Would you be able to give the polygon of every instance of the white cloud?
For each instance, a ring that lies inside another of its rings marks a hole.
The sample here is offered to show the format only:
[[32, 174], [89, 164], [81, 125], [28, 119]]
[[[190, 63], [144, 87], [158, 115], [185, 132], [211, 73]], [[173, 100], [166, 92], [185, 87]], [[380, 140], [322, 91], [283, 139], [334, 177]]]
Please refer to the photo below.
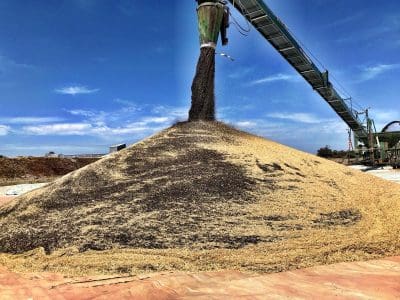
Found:
[[254, 71], [254, 68], [244, 67], [246, 68], [239, 68], [232, 73], [228, 75], [228, 78], [235, 79], [237, 79], [242, 78], [251, 73]]
[[42, 125], [32, 126], [27, 126], [23, 127], [23, 131], [28, 134], [37, 135], [84, 135], [92, 130], [92, 125], [85, 123], [61, 123], [57, 124]]
[[8, 133], [10, 132], [10, 127], [5, 125], [0, 125], [0, 136], [4, 136], [9, 134]]
[[[143, 105], [141, 107], [131, 102], [118, 99], [113, 101], [123, 105], [114, 111], [91, 110], [84, 109], [64, 110], [74, 117], [71, 121], [66, 122], [62, 119], [52, 118], [39, 118], [35, 117], [23, 118], [9, 118], [9, 121], [25, 125], [15, 130], [15, 133], [22, 135], [53, 136], [89, 136], [111, 141], [142, 138], [153, 133], [169, 126], [175, 121], [187, 116], [187, 108], [180, 107]], [[142, 112], [146, 107], [147, 113]]]
[[387, 110], [372, 110], [371, 112], [371, 116], [374, 118], [375, 122], [384, 122], [388, 123], [391, 121], [400, 119], [400, 113], [397, 111], [391, 110], [385, 111]]
[[152, 113], [164, 116], [167, 116], [174, 119], [187, 119], [188, 109], [187, 107], [177, 107], [165, 106], [161, 105], [154, 107], [151, 111]]
[[109, 112], [90, 110], [73, 110], [67, 111], [72, 115], [82, 117], [80, 121], [75, 123], [65, 123], [45, 124], [26, 126], [22, 128], [22, 132], [26, 134], [37, 135], [80, 135], [95, 136], [103, 138], [112, 138], [116, 136], [132, 135], [141, 136], [151, 134], [168, 126], [183, 112], [181, 108], [160, 106], [153, 108], [151, 112], [147, 115], [137, 116], [138, 108], [132, 109], [136, 106], [129, 102], [120, 109]]
[[108, 144], [100, 145], [89, 145], [85, 146], [81, 145], [77, 146], [76, 145], [42, 144], [38, 145], [12, 144], [5, 144], [0, 146], [0, 151], [3, 153], [9, 153], [14, 156], [17, 153], [21, 153], [21, 155], [30, 155], [34, 154], [41, 155], [50, 151], [54, 151], [57, 153], [62, 153], [66, 154], [69, 153], [73, 154], [88, 153], [105, 153], [107, 150]]
[[72, 115], [78, 116], [91, 117], [95, 116], [97, 114], [93, 111], [87, 110], [68, 110], [66, 111]]
[[47, 123], [58, 122], [62, 121], [62, 119], [57, 117], [3, 117], [5, 118], [0, 118], [0, 122], [2, 122], [8, 124], [30, 124]]
[[143, 118], [142, 122], [146, 124], [153, 123], [155, 123], [160, 124], [169, 122], [172, 119], [169, 117], [147, 117]]
[[83, 136], [95, 136], [103, 138], [113, 138], [117, 136], [135, 134], [150, 134], [163, 128], [158, 126], [156, 127], [146, 126], [140, 122], [136, 122], [134, 123], [129, 123], [125, 126], [113, 127], [103, 124], [75, 123], [67, 123], [43, 125], [31, 126], [22, 127], [25, 134], [35, 135], [39, 135], [43, 136], [48, 135], [52, 136], [56, 135], [61, 136], [70, 136], [74, 135]]
[[123, 106], [122, 109], [122, 110], [126, 112], [128, 111], [132, 112], [134, 111], [138, 111], [142, 108], [139, 107], [134, 103], [130, 101], [125, 100], [118, 98], [117, 98], [113, 100], [114, 102], [119, 104]]
[[367, 81], [375, 78], [380, 75], [389, 71], [395, 70], [400, 68], [400, 64], [380, 64], [375, 66], [365, 67], [362, 72], [360, 81]]
[[91, 110], [78, 109], [74, 110], [65, 110], [72, 115], [79, 116], [85, 118], [88, 123], [102, 124], [111, 123], [117, 123], [126, 122], [133, 118], [138, 118], [138, 114], [142, 108], [133, 103], [129, 101], [118, 99], [114, 99], [113, 101], [123, 106], [118, 109], [113, 111]]
[[279, 74], [272, 75], [256, 80], [250, 82], [249, 85], [257, 85], [266, 83], [270, 83], [280, 81], [288, 81], [292, 82], [299, 81], [299, 76], [292, 75], [279, 73]]
[[295, 122], [311, 124], [316, 124], [325, 122], [329, 121], [329, 119], [325, 119], [319, 118], [313, 115], [314, 114], [304, 113], [271, 113], [267, 115], [267, 116], [271, 118], [279, 119], [288, 120]]
[[[302, 127], [308, 126], [307, 124], [313, 125], [313, 127], [316, 127], [323, 131], [328, 132], [330, 131], [339, 133], [344, 131], [348, 127], [339, 117], [335, 118], [320, 118], [312, 114], [299, 112], [295, 113], [282, 113], [273, 113], [267, 114], [267, 117], [274, 119], [285, 120], [291, 121], [293, 124], [298, 123], [303, 123]], [[370, 110], [370, 116], [375, 120], [376, 129], [379, 131], [387, 124], [392, 121], [396, 120], [400, 120], [400, 113], [396, 111], [390, 110]], [[285, 123], [284, 127], [292, 126]], [[314, 125], [318, 124], [318, 126]]]
[[117, 135], [118, 136], [124, 135], [139, 134], [150, 134], [162, 128], [157, 127], [153, 127], [139, 126], [142, 124], [132, 123], [125, 126], [113, 128], [106, 126], [101, 126], [93, 128], [90, 133], [92, 135], [98, 135], [104, 137]]
[[58, 89], [55, 90], [56, 93], [68, 95], [89, 94], [95, 93], [99, 91], [99, 89], [90, 89], [85, 86], [68, 86], [70, 87], [65, 87]]
[[257, 126], [257, 123], [254, 121], [239, 121], [234, 123], [235, 125], [241, 128], [252, 128]]
[[298, 123], [292, 122], [285, 122], [283, 119], [275, 121], [270, 119], [250, 119], [237, 121], [233, 120], [229, 120], [230, 123], [244, 130], [248, 130], [256, 134], [286, 145], [310, 152], [311, 153], [316, 153], [317, 149], [326, 145], [330, 145], [334, 149], [346, 149], [347, 143], [347, 125], [339, 118], [334, 118], [332, 119], [324, 119], [324, 123], [302, 123], [300, 127]]
[[370, 113], [370, 117], [374, 120], [377, 131], [381, 131], [385, 125], [386, 126], [389, 122], [400, 120], [400, 112], [395, 110], [381, 110], [377, 109], [379, 110], [371, 110]]

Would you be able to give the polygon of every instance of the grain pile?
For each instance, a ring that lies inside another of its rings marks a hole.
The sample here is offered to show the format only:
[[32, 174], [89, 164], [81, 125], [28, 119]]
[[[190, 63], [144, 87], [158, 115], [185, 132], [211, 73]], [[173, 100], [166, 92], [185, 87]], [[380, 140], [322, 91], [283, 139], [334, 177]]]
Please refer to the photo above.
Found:
[[343, 166], [234, 129], [217, 122], [180, 123], [148, 139], [63, 177], [45, 188], [31, 192], [0, 208], [0, 251], [8, 253], [0, 255], [0, 263], [18, 271], [35, 270], [60, 271], [71, 274], [122, 273], [138, 273], [146, 271], [174, 270], [195, 271], [201, 270], [234, 269], [261, 272], [273, 272], [314, 265], [379, 257], [400, 254], [400, 186], [348, 168]]

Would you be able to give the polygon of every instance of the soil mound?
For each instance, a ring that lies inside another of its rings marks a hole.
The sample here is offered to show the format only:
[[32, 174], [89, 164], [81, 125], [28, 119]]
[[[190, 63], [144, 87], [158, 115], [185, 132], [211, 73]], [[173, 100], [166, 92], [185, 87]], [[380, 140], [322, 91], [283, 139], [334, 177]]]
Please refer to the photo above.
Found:
[[39, 180], [44, 181], [48, 178], [50, 179], [59, 176], [64, 175], [96, 161], [98, 158], [63, 158], [41, 157], [24, 157], [12, 158], [0, 157], [0, 185], [10, 185], [15, 183], [31, 181], [33, 182]]
[[[234, 129], [218, 122], [195, 122], [178, 124], [125, 150], [111, 155], [59, 179], [50, 185], [22, 196], [0, 208], [0, 252], [20, 253], [40, 247], [48, 254], [56, 250], [72, 247], [82, 252], [98, 250], [138, 249], [142, 265], [147, 251], [152, 255], [152, 271], [161, 269], [206, 270], [218, 268], [235, 268], [249, 270], [282, 270], [322, 263], [400, 254], [400, 186], [350, 169], [346, 167]], [[117, 264], [114, 254], [108, 252], [109, 257]], [[79, 253], [81, 261], [90, 262]], [[165, 262], [162, 268], [154, 261]], [[132, 259], [128, 262], [130, 267], [136, 263]]]

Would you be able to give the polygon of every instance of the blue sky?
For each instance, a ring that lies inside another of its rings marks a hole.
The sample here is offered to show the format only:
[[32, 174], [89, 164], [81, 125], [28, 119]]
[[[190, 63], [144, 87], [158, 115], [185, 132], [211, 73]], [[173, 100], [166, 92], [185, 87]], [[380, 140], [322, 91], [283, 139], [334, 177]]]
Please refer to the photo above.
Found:
[[[0, 154], [9, 156], [24, 155], [41, 155], [49, 151], [68, 154], [106, 152], [109, 145], [121, 142], [132, 143], [152, 134], [178, 120], [185, 120], [190, 103], [190, 87], [199, 53], [195, 1], [179, 0], [172, 1], [104, 0], [50, 0], [42, 1], [0, 0]], [[267, 0], [266, 2], [298, 38], [330, 71], [352, 97], [363, 107], [371, 107], [371, 114], [380, 130], [387, 122], [400, 119], [398, 78], [400, 74], [400, 6], [397, 0], [373, 1], [351, 0]], [[217, 56], [216, 94], [218, 118], [243, 129], [314, 154], [319, 147], [330, 145], [335, 148], [347, 148], [346, 127], [330, 108], [267, 42], [253, 29], [247, 37], [242, 37], [232, 25], [229, 31], [230, 44], [226, 47], [219, 46], [218, 51], [226, 53], [235, 58], [234, 62]], [[239, 21], [246, 27], [245, 21], [234, 12]]]

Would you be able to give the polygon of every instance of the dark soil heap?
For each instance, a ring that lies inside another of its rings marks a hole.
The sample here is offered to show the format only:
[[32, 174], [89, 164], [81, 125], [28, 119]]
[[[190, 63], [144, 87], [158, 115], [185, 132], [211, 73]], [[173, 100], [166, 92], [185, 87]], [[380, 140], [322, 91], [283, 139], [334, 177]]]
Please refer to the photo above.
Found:
[[64, 175], [85, 166], [98, 160], [97, 158], [69, 158], [35, 157], [26, 157], [10, 158], [2, 157], [0, 160], [0, 185], [5, 185], [17, 183], [22, 180], [26, 181], [27, 180], [35, 181], [37, 179], [41, 180], [44, 178], [49, 178]]
[[152, 137], [67, 175], [47, 186], [27, 194], [0, 208], [0, 252], [19, 253], [41, 247], [47, 252], [72, 247], [81, 251], [115, 249], [139, 250], [141, 263], [147, 255], [173, 269], [188, 268], [199, 261], [194, 269], [210, 269], [215, 266], [254, 270], [280, 270], [322, 263], [368, 258], [400, 253], [400, 186], [322, 159], [234, 129], [217, 122], [190, 122], [176, 125]]

